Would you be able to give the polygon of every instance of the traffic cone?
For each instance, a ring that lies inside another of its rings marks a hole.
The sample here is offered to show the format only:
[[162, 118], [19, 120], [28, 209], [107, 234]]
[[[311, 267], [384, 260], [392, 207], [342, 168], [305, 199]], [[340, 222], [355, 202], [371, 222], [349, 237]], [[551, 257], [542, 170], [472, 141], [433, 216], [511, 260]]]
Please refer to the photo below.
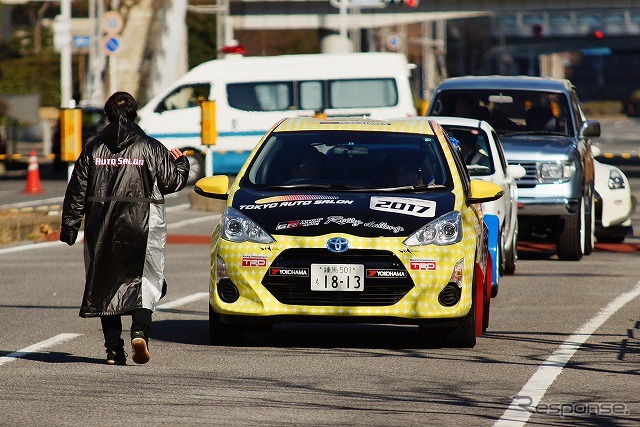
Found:
[[29, 157], [27, 178], [26, 187], [22, 194], [39, 194], [43, 192], [41, 185], [40, 178], [38, 160], [36, 155], [35, 150], [31, 150]]

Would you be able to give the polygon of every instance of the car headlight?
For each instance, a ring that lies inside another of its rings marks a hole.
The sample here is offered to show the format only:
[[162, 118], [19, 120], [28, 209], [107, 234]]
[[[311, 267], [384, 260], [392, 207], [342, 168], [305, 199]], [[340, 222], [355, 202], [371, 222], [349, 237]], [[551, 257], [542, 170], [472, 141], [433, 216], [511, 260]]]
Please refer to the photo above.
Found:
[[257, 224], [234, 208], [228, 207], [223, 215], [222, 224], [221, 237], [226, 240], [234, 242], [238, 242], [269, 243], [275, 242], [275, 239]]
[[461, 220], [461, 215], [459, 211], [453, 211], [442, 216], [434, 220], [430, 223], [422, 227], [407, 238], [403, 243], [408, 246], [418, 246], [432, 244], [440, 246], [455, 244], [461, 241], [463, 234]]
[[617, 170], [614, 169], [610, 171], [608, 183], [608, 187], [613, 190], [618, 189], [622, 189], [626, 188], [626, 186], [622, 174]]
[[539, 167], [540, 179], [543, 181], [561, 181], [565, 182], [570, 180], [576, 169], [573, 161], [559, 161], [557, 162], [549, 162], [541, 163]]

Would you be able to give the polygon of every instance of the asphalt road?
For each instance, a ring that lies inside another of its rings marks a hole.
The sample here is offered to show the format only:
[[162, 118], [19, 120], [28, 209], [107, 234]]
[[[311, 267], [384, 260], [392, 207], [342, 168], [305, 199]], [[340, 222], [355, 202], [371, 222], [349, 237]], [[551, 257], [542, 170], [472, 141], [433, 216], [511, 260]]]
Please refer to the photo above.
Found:
[[[492, 300], [490, 328], [474, 349], [440, 348], [413, 327], [388, 325], [278, 324], [271, 333], [250, 333], [241, 347], [216, 347], [209, 344], [207, 299], [209, 262], [209, 234], [218, 217], [211, 213], [194, 211], [185, 206], [188, 189], [169, 201], [169, 239], [166, 269], [169, 293], [155, 316], [150, 345], [152, 359], [147, 365], [106, 366], [99, 320], [78, 318], [83, 282], [82, 245], [70, 247], [58, 242], [0, 248], [0, 327], [0, 425], [121, 425], [125, 424], [254, 426], [448, 426], [539, 425], [634, 426], [640, 423], [640, 291], [639, 237], [630, 237], [621, 245], [597, 245], [594, 253], [578, 262], [561, 262], [544, 247], [522, 244], [515, 276], [502, 277], [499, 295]], [[8, 202], [24, 184], [24, 178], [0, 180], [0, 204], [31, 203], [35, 197]], [[62, 196], [65, 179], [44, 180], [45, 200]], [[632, 165], [627, 171], [635, 194], [640, 195], [640, 177]], [[640, 231], [639, 213], [633, 217], [636, 232]]]

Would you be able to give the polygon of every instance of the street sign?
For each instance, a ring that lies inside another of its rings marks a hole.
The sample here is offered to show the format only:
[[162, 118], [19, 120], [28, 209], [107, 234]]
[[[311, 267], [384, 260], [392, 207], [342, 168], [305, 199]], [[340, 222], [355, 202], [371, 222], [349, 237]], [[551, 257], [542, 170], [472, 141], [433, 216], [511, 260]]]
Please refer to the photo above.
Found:
[[122, 30], [123, 26], [123, 20], [119, 12], [111, 10], [113, 11], [104, 12], [101, 23], [103, 32], [110, 34], [117, 34]]
[[88, 36], [83, 35], [81, 36], [73, 36], [72, 43], [73, 47], [78, 48], [88, 48], [90, 44], [90, 37]]
[[102, 44], [104, 52], [107, 55], [115, 55], [121, 43], [120, 44], [120, 39], [116, 36], [111, 35], [107, 35], [103, 40]]

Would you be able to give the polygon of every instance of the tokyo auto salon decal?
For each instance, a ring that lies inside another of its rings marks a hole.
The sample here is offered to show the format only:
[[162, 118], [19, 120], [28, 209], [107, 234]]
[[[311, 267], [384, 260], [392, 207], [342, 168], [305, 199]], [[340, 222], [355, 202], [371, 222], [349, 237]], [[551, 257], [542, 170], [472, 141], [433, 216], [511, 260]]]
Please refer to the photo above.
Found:
[[410, 198], [378, 196], [373, 196], [370, 200], [370, 209], [374, 210], [420, 217], [427, 218], [431, 218], [435, 217], [436, 209], [436, 202], [431, 200], [426, 200], [414, 198]]
[[338, 204], [352, 204], [354, 200], [348, 200], [340, 199], [336, 196], [318, 195], [282, 195], [256, 200], [256, 204], [250, 205], [240, 205], [239, 210], [251, 210], [268, 209], [282, 207], [289, 207], [315, 205]]
[[241, 263], [242, 267], [256, 267], [261, 268], [267, 266], [267, 257], [258, 255], [243, 255]]
[[427, 271], [435, 271], [437, 268], [437, 264], [435, 259], [410, 259], [410, 270]]
[[124, 158], [118, 157], [120, 158], [95, 158], [94, 163], [97, 166], [116, 166], [125, 165], [144, 166], [144, 159], [134, 159]]
[[407, 278], [407, 273], [405, 270], [391, 269], [366, 269], [366, 278]]

